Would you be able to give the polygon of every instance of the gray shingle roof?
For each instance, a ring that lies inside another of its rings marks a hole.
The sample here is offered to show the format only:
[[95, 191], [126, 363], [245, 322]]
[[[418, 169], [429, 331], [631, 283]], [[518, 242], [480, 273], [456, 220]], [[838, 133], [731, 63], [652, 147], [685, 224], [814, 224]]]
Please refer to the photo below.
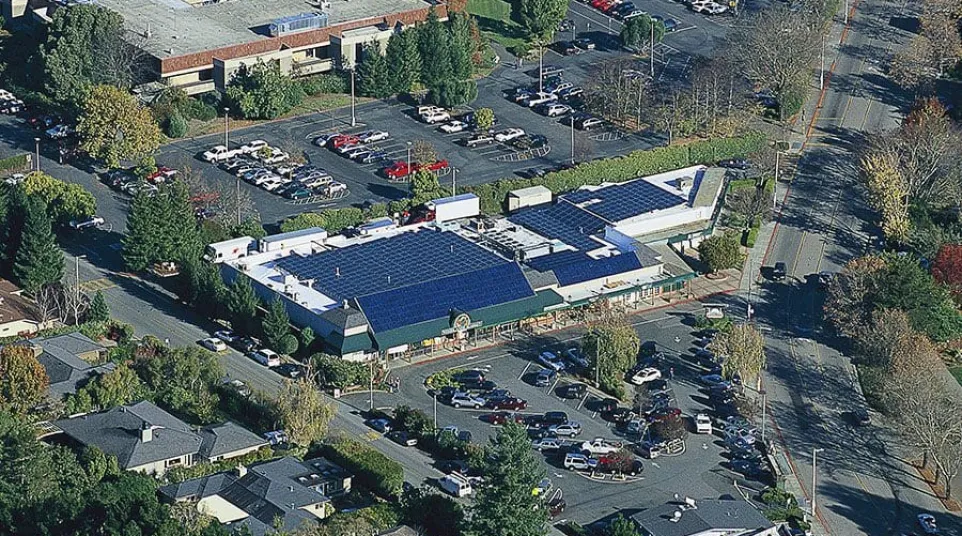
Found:
[[249, 448], [267, 446], [268, 441], [245, 429], [229, 421], [224, 423], [205, 427], [198, 432], [203, 441], [199, 453], [205, 458], [211, 458]]
[[222, 472], [207, 476], [191, 479], [178, 484], [172, 484], [160, 487], [159, 492], [171, 500], [179, 500], [190, 498], [197, 500], [218, 494], [221, 490], [235, 482], [237, 478], [235, 474], [228, 472]]
[[[108, 454], [114, 455], [122, 468], [126, 469], [199, 452], [202, 439], [183, 422], [149, 402], [144, 401], [130, 406], [124, 406], [76, 418], [59, 420], [53, 423], [80, 444], [96, 446]], [[141, 430], [145, 425], [153, 428], [150, 441], [141, 441]]]
[[343, 307], [336, 307], [322, 313], [322, 317], [343, 331], [344, 330], [368, 325], [368, 321], [363, 312], [354, 307], [345, 308]]
[[[773, 524], [748, 502], [737, 500], [722, 500], [705, 499], [696, 501], [696, 507], [683, 510], [676, 504], [667, 504], [640, 512], [631, 517], [637, 525], [652, 536], [689, 536], [711, 530], [716, 531], [754, 531], [771, 528]], [[680, 511], [680, 516], [675, 520], [675, 513]]]
[[80, 385], [95, 375], [105, 373], [114, 369], [114, 363], [105, 363], [101, 365], [95, 365], [81, 359], [77, 356], [86, 353], [103, 350], [103, 347], [80, 333], [71, 333], [63, 335], [30, 341], [27, 345], [39, 352], [38, 360], [45, 370], [49, 379], [48, 393], [53, 398], [58, 399], [69, 393], [74, 393]]

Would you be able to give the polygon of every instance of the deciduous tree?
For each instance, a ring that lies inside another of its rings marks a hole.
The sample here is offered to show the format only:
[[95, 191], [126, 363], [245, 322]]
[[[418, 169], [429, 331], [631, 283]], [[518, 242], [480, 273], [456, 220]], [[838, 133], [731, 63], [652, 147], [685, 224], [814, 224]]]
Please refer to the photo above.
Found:
[[78, 220], [95, 214], [97, 208], [96, 201], [93, 195], [78, 184], [65, 182], [38, 171], [27, 174], [20, 186], [26, 195], [39, 197], [46, 204], [48, 212], [55, 223], [65, 225], [71, 220]]
[[138, 355], [133, 366], [138, 375], [152, 392], [155, 400], [162, 406], [177, 413], [189, 415], [198, 422], [209, 423], [216, 420], [216, 412], [219, 398], [214, 389], [224, 376], [224, 369], [216, 355], [199, 347], [171, 348], [164, 347], [157, 349], [156, 355]]
[[7, 411], [22, 415], [41, 402], [45, 395], [49, 380], [45, 370], [34, 355], [33, 351], [29, 346], [21, 345], [8, 345], [0, 349], [0, 410]]
[[853, 338], [871, 322], [873, 307], [868, 298], [876, 293], [878, 282], [877, 275], [885, 266], [885, 261], [879, 256], [867, 256], [850, 260], [829, 284], [823, 309], [824, 315], [839, 333]]
[[531, 493], [545, 476], [545, 471], [540, 461], [534, 457], [526, 429], [516, 423], [510, 422], [499, 430], [486, 449], [485, 464], [485, 484], [478, 490], [467, 533], [471, 536], [542, 536], [546, 533], [547, 511], [540, 505], [541, 499]]
[[712, 273], [727, 269], [740, 268], [743, 258], [737, 236], [733, 233], [724, 233], [724, 234], [712, 236], [702, 241], [697, 248], [701, 259]]
[[609, 302], [605, 300], [597, 303], [590, 312], [598, 318], [591, 320], [588, 331], [582, 340], [581, 349], [589, 364], [600, 387], [606, 391], [622, 398], [624, 394], [622, 385], [625, 373], [636, 361], [640, 346], [640, 338], [621, 312], [614, 310]]
[[962, 293], [962, 244], [946, 244], [941, 247], [935, 260], [932, 266], [932, 274], [938, 282], [949, 287], [956, 296]]
[[474, 122], [477, 129], [485, 131], [489, 130], [494, 125], [495, 115], [491, 108], [480, 108], [474, 111]]
[[534, 40], [549, 41], [568, 12], [568, 2], [561, 0], [521, 0], [513, 3], [516, 19], [520, 21], [523, 28], [529, 39]]
[[328, 426], [335, 413], [334, 407], [326, 402], [313, 382], [305, 377], [297, 380], [285, 380], [283, 387], [275, 402], [277, 413], [285, 431], [292, 442], [298, 445], [307, 446], [322, 439], [327, 432]]
[[258, 61], [255, 65], [241, 67], [229, 81], [225, 96], [231, 110], [239, 112], [246, 119], [273, 119], [287, 112], [300, 103], [303, 97], [303, 89], [293, 82], [289, 76], [281, 72], [279, 66]]
[[110, 167], [118, 167], [122, 160], [135, 160], [152, 154], [159, 147], [162, 137], [159, 127], [148, 109], [137, 102], [134, 96], [113, 86], [102, 85], [93, 87], [84, 99], [77, 127], [77, 132], [81, 139], [81, 148], [93, 157], [103, 160]]
[[765, 368], [766, 359], [764, 348], [764, 339], [761, 333], [751, 324], [740, 324], [734, 326], [730, 331], [718, 334], [717, 338], [709, 346], [716, 355], [725, 357], [722, 367], [723, 375], [730, 380], [737, 374], [746, 381], [757, 379], [760, 383], [760, 373]]
[[898, 243], [904, 243], [909, 234], [911, 223], [909, 216], [909, 199], [902, 176], [899, 172], [897, 157], [893, 152], [884, 150], [872, 150], [860, 160], [862, 176], [869, 194], [869, 199], [874, 209], [880, 213], [882, 230], [886, 237]]

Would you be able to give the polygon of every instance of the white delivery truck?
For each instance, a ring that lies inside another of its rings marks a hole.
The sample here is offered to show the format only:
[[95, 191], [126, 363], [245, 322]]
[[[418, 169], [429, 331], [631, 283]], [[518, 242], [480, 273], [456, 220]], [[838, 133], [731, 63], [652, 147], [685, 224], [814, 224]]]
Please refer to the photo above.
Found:
[[204, 259], [213, 263], [220, 263], [235, 260], [247, 256], [255, 247], [257, 242], [253, 237], [245, 236], [229, 240], [210, 244], [206, 246], [205, 250]]
[[474, 217], [480, 215], [480, 199], [474, 194], [468, 193], [445, 198], [437, 199], [426, 203], [427, 208], [435, 212], [435, 221], [439, 223], [465, 218]]
[[460, 498], [470, 495], [473, 491], [471, 484], [467, 478], [459, 473], [454, 472], [439, 479], [439, 486], [445, 491], [456, 497]]

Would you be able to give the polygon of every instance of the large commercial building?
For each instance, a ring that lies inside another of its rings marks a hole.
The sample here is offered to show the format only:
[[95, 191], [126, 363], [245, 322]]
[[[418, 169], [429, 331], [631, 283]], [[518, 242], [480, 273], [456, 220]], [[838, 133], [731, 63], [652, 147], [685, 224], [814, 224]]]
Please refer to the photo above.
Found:
[[403, 227], [385, 218], [362, 227], [349, 235], [329, 235], [319, 227], [257, 240], [242, 238], [208, 246], [207, 259], [220, 263], [226, 280], [248, 277], [263, 300], [284, 299], [294, 324], [311, 327], [326, 342], [327, 350], [351, 359], [401, 355], [460, 345], [481, 337], [493, 337], [539, 322], [555, 322], [559, 311], [592, 303], [603, 297], [631, 308], [665, 292], [679, 290], [695, 275], [676, 252], [695, 243], [712, 228], [724, 184], [725, 170], [696, 166], [624, 183], [585, 188], [559, 197], [555, 202], [537, 192], [520, 192], [517, 211], [506, 217], [480, 216], [477, 197], [471, 194], [431, 202], [435, 220]]
[[[56, 10], [86, 3], [95, 3], [121, 14], [129, 41], [148, 55], [155, 80], [165, 86], [181, 87], [190, 95], [223, 89], [240, 66], [259, 62], [276, 62], [284, 72], [302, 76], [353, 66], [359, 56], [360, 47], [375, 41], [383, 47], [392, 33], [426, 19], [429, 9], [435, 3], [424, 0], [74, 0], [0, 0], [4, 17], [8, 20], [27, 16], [41, 23], [50, 20]], [[435, 5], [439, 17], [446, 18], [445, 5]]]

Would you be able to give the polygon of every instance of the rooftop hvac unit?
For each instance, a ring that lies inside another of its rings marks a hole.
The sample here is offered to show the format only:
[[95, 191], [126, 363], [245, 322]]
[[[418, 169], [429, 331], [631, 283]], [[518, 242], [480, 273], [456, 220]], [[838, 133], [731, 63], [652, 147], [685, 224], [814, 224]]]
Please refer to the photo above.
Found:
[[329, 20], [328, 13], [307, 13], [276, 19], [269, 24], [269, 32], [272, 37], [327, 27]]

